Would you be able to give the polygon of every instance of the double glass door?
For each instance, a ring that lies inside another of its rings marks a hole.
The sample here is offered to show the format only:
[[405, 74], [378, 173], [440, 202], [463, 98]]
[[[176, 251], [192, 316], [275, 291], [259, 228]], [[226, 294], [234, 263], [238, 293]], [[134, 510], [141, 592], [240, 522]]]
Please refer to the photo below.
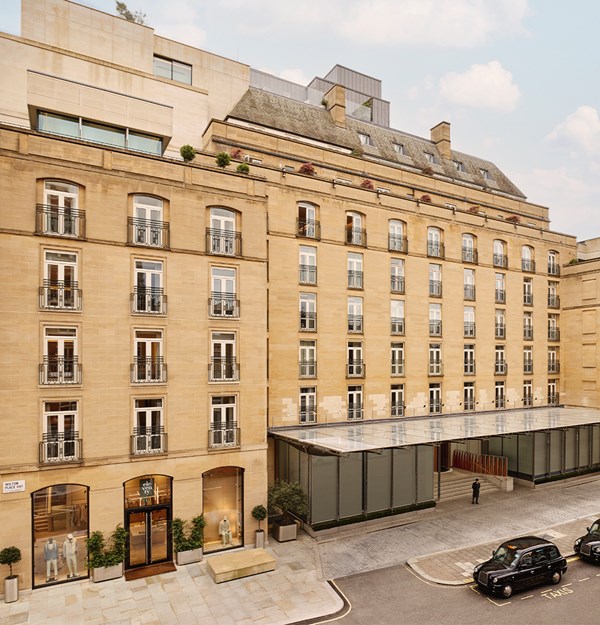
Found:
[[127, 526], [129, 534], [129, 548], [127, 568], [133, 568], [166, 561], [172, 558], [169, 537], [169, 507], [161, 507], [148, 510], [127, 511]]

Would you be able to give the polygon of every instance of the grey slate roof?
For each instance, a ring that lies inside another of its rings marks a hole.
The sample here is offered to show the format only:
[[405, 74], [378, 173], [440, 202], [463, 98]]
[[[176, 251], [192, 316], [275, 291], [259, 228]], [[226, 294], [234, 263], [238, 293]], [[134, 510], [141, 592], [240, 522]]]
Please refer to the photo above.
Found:
[[[525, 195], [490, 161], [452, 150], [452, 160], [443, 159], [432, 141], [389, 128], [347, 117], [345, 129], [335, 125], [330, 113], [324, 108], [318, 107], [251, 87], [234, 107], [227, 117], [236, 119], [350, 149], [362, 149], [364, 154], [420, 169], [430, 166], [434, 173], [441, 174], [467, 184], [473, 184], [525, 199]], [[358, 133], [370, 135], [372, 145], [361, 145]], [[404, 155], [396, 154], [393, 143], [401, 144], [404, 149]], [[434, 162], [431, 166], [426, 160], [425, 153], [434, 154]], [[463, 163], [464, 171], [457, 171], [454, 161]], [[480, 170], [487, 170], [490, 178], [484, 178]]]

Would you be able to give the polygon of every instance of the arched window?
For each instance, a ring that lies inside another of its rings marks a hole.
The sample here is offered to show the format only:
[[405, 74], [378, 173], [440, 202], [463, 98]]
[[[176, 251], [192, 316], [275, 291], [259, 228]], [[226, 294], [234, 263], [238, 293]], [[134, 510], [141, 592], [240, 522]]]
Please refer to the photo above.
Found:
[[548, 274], [554, 276], [560, 275], [559, 253], [552, 250], [548, 252]]
[[407, 228], [406, 223], [400, 220], [389, 220], [388, 248], [390, 251], [407, 252], [408, 250]]
[[440, 228], [434, 227], [428, 227], [427, 232], [427, 255], [430, 257], [444, 258], [444, 253], [443, 232]]
[[41, 234], [78, 238], [85, 237], [85, 213], [79, 210], [79, 187], [75, 184], [65, 181], [45, 180], [43, 191], [43, 202], [36, 207], [37, 220], [36, 225], [36, 233]]
[[230, 256], [237, 256], [241, 255], [241, 233], [236, 230], [236, 211], [222, 207], [214, 207], [210, 209], [210, 227], [207, 228], [206, 239], [207, 253], [212, 254]]
[[504, 241], [496, 239], [493, 243], [493, 266], [498, 267], [507, 268], [508, 262], [506, 251], [506, 244]]
[[317, 207], [313, 204], [305, 202], [300, 202], [298, 205], [297, 232], [298, 236], [309, 238], [320, 239], [320, 223], [317, 217]]
[[367, 237], [364, 225], [364, 217], [362, 214], [355, 212], [346, 212], [346, 243], [349, 244], [362, 246], [366, 246]]
[[534, 251], [533, 247], [526, 245], [522, 246], [522, 270], [524, 271], [531, 272], [535, 271]]
[[164, 211], [163, 200], [156, 197], [144, 195], [133, 195], [133, 216], [129, 221], [129, 243], [131, 244], [150, 247], [165, 248], [169, 246], [169, 223], [164, 221]]
[[463, 262], [473, 263], [477, 263], [478, 260], [477, 255], [476, 238], [473, 234], [467, 233], [462, 234], [462, 258]]

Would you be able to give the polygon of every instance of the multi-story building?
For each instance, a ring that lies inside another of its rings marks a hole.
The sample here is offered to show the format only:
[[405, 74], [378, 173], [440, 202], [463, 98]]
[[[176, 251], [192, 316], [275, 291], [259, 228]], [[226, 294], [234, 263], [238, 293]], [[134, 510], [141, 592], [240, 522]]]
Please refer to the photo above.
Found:
[[[530, 480], [600, 467], [600, 417], [594, 409], [557, 408], [561, 405], [599, 407], [596, 396], [574, 382], [577, 341], [596, 345], [586, 310], [583, 325], [564, 324], [572, 273], [579, 271], [575, 238], [549, 229], [548, 208], [530, 203], [493, 163], [452, 150], [449, 123], [436, 124], [427, 140], [389, 128], [389, 103], [381, 99], [381, 82], [338, 66], [306, 87], [273, 78], [241, 64], [156, 36], [153, 30], [64, 0], [22, 0], [22, 37], [0, 34], [2, 78], [7, 96], [0, 107], [0, 234], [3, 259], [12, 266], [2, 308], [9, 353], [3, 363], [0, 521], [5, 540], [23, 548], [25, 581], [35, 586], [67, 580], [65, 572], [46, 571], [43, 544], [72, 532], [81, 544], [91, 529], [109, 529], [122, 522], [130, 532], [127, 568], [171, 559], [170, 519], [203, 513], [207, 521], [205, 551], [223, 549], [217, 528], [224, 515], [231, 521], [233, 547], [252, 542], [251, 508], [266, 501], [267, 481], [278, 476], [301, 481], [312, 496], [307, 522], [311, 526], [435, 505], [433, 469], [449, 466], [455, 448], [508, 457], [511, 473]], [[199, 154], [191, 164], [178, 157], [182, 144], [194, 144]], [[232, 165], [217, 167], [215, 154], [230, 153]]]

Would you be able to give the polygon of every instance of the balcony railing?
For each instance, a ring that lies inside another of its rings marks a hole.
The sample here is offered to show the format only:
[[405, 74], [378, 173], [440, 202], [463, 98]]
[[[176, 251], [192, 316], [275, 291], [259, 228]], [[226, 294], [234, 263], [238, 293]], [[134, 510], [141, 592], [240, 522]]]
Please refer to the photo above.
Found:
[[560, 371], [560, 362], [557, 360], [549, 360], [548, 363], [548, 373], [559, 373]]
[[131, 381], [134, 383], [163, 383], [167, 381], [167, 367], [162, 357], [152, 358], [135, 357], [134, 361], [131, 365]]
[[495, 407], [496, 409], [505, 408], [506, 406], [506, 400], [504, 396], [500, 396], [495, 398], [495, 403], [494, 401]]
[[229, 318], [240, 318], [240, 301], [236, 299], [234, 294], [222, 292], [212, 292], [211, 296], [208, 300], [208, 313], [210, 317]]
[[430, 320], [429, 323], [429, 336], [441, 336], [442, 334], [442, 321], [440, 320]]
[[222, 382], [236, 382], [240, 380], [239, 369], [239, 365], [235, 358], [212, 358], [208, 366], [209, 368], [209, 381], [213, 382], [217, 381]]
[[395, 360], [397, 361], [392, 360], [391, 365], [391, 376], [405, 376], [405, 365], [404, 360]]
[[405, 335], [405, 319], [401, 318], [391, 317], [391, 334], [396, 335]]
[[299, 264], [299, 283], [307, 285], [317, 285], [317, 268], [315, 265], [311, 265]]
[[71, 311], [79, 311], [82, 307], [82, 292], [77, 282], [69, 282], [50, 280], [44, 280], [43, 286], [39, 287], [39, 307], [45, 309]]
[[167, 298], [162, 288], [150, 287], [135, 287], [133, 293], [130, 294], [131, 312], [145, 314], [166, 314], [167, 308]]
[[463, 367], [465, 376], [466, 375], [475, 375], [476, 371], [476, 365], [474, 360], [466, 360], [468, 361], [464, 361], [464, 365]]
[[559, 328], [549, 328], [548, 331], [548, 340], [551, 341], [559, 341], [560, 339], [560, 332]]
[[365, 247], [367, 244], [367, 234], [366, 229], [362, 228], [346, 228], [346, 236], [345, 240], [347, 244], [355, 245]]
[[404, 276], [391, 275], [390, 286], [392, 292], [397, 293], [405, 293], [405, 280]]
[[560, 308], [560, 299], [558, 295], [550, 294], [548, 296], [548, 307], [551, 308]]
[[45, 356], [42, 363], [39, 366], [39, 384], [46, 385], [81, 384], [82, 380], [82, 366], [78, 361], [78, 356], [68, 357], [51, 357]]
[[508, 363], [504, 360], [496, 360], [495, 363], [494, 371], [495, 375], [507, 375], [508, 367]]
[[463, 409], [466, 411], [471, 411], [475, 410], [475, 407], [476, 403], [474, 398], [465, 398], [463, 404]]
[[437, 258], [444, 258], [445, 254], [445, 248], [444, 243], [442, 243], [427, 241], [427, 256]]
[[68, 433], [50, 433], [43, 434], [43, 439], [39, 444], [39, 463], [44, 464], [81, 461], [82, 455], [82, 442], [77, 431], [73, 431]]
[[535, 261], [531, 259], [522, 259], [522, 271], [527, 272], [535, 272]]
[[533, 334], [534, 336], [533, 330], [533, 326], [529, 325], [524, 325], [523, 332], [523, 336], [524, 340], [533, 340]]
[[495, 289], [495, 303], [505, 303], [506, 301], [506, 291], [503, 289]]
[[312, 360], [310, 361], [299, 361], [299, 378], [317, 378], [317, 360]]
[[391, 404], [390, 409], [390, 416], [393, 417], [404, 417], [405, 413], [405, 408], [404, 404]]
[[435, 297], [442, 297], [442, 282], [439, 280], [429, 280], [429, 295]]
[[316, 220], [303, 220], [297, 219], [297, 235], [301, 237], [309, 238], [314, 239], [320, 239], [321, 233], [320, 222]]
[[430, 402], [429, 405], [429, 414], [440, 414], [442, 411], [442, 403], [440, 402]]
[[312, 311], [299, 310], [299, 331], [313, 332], [317, 330], [317, 313]]
[[464, 299], [472, 301], [476, 299], [476, 290], [475, 285], [469, 284], [465, 284], [464, 287]]
[[428, 374], [431, 376], [438, 376], [443, 375], [443, 363], [439, 362], [429, 362], [428, 365]]
[[346, 368], [346, 378], [361, 378], [365, 377], [366, 369], [366, 364], [361, 360], [355, 360], [347, 363]]
[[478, 263], [478, 253], [476, 249], [462, 247], [462, 260], [463, 262], [475, 264]]
[[508, 264], [508, 259], [507, 255], [503, 254], [494, 253], [493, 256], [493, 265], [494, 267], [503, 268], [507, 268]]
[[299, 411], [299, 423], [302, 425], [309, 424], [313, 424], [317, 422], [317, 412], [315, 408], [301, 408]]
[[349, 314], [348, 317], [348, 333], [363, 333], [363, 316], [359, 315]]
[[241, 256], [242, 252], [242, 242], [241, 233], [230, 230], [217, 229], [211, 228], [206, 228], [206, 250], [208, 254], [228, 256]]
[[504, 324], [496, 323], [495, 326], [495, 338], [500, 339], [504, 339], [506, 336], [506, 325]]
[[408, 241], [407, 237], [393, 234], [388, 234], [388, 251], [394, 251], [404, 253], [408, 253]]
[[523, 373], [526, 374], [532, 374], [533, 372], [533, 360], [529, 359], [525, 359], [523, 365]]
[[533, 395], [525, 395], [522, 400], [524, 408], [525, 407], [532, 407], [533, 405]]
[[476, 335], [476, 326], [475, 322], [468, 321], [470, 322], [464, 322], [464, 337], [466, 338], [475, 337]]
[[240, 445], [240, 428], [237, 426], [235, 421], [220, 425], [222, 424], [213, 424], [208, 432], [208, 445], [209, 449], [239, 447]]
[[550, 394], [548, 397], [548, 404], [552, 406], [558, 405], [559, 401], [559, 395], [557, 394]]
[[135, 427], [130, 440], [131, 446], [131, 455], [143, 455], [167, 453], [167, 435], [164, 431], [164, 427], [147, 427], [141, 428]]
[[347, 275], [347, 287], [351, 289], [363, 289], [363, 272], [361, 271], [348, 270]]
[[72, 208], [56, 207], [44, 204], [36, 204], [36, 234], [41, 235], [47, 235], [74, 238], [85, 238], [85, 211]]
[[528, 306], [532, 306], [533, 304], [533, 293], [532, 293], [527, 292], [523, 294], [523, 304]]
[[164, 221], [144, 219], [133, 217], [128, 217], [128, 243], [132, 245], [159, 248], [168, 248], [170, 231], [169, 223]]
[[560, 266], [557, 264], [553, 263], [549, 263], [548, 266], [548, 275], [555, 276], [560, 276]]
[[363, 419], [363, 410], [362, 406], [360, 407], [349, 407], [347, 410], [347, 419], [351, 421], [359, 421]]

